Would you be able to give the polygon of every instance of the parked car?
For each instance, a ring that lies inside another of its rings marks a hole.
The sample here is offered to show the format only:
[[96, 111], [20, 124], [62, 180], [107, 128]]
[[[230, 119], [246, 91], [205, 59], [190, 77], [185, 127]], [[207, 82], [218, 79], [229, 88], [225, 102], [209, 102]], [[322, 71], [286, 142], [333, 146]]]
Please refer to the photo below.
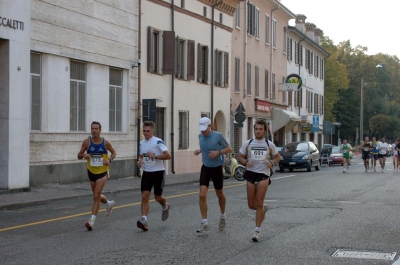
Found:
[[333, 147], [332, 150], [330, 157], [330, 164], [329, 166], [333, 164], [338, 164], [343, 165], [343, 157], [341, 152], [340, 151], [340, 147], [336, 146], [337, 147]]
[[279, 166], [280, 172], [285, 172], [283, 171], [288, 168], [291, 173], [295, 169], [306, 169], [309, 173], [314, 166], [316, 170], [319, 170], [319, 162], [320, 154], [317, 148], [313, 142], [302, 141], [300, 142], [292, 142], [286, 145], [281, 152], [281, 159], [279, 162]]

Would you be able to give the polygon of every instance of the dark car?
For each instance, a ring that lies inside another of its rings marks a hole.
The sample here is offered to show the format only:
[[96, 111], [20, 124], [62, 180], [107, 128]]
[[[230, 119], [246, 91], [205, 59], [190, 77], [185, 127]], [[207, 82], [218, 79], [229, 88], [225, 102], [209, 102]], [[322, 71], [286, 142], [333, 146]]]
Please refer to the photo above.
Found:
[[317, 148], [313, 142], [302, 141], [300, 142], [293, 142], [286, 145], [281, 152], [281, 159], [279, 162], [279, 166], [280, 172], [285, 172], [283, 171], [288, 168], [291, 173], [294, 169], [306, 169], [309, 173], [314, 166], [316, 170], [319, 170], [319, 162], [320, 154]]

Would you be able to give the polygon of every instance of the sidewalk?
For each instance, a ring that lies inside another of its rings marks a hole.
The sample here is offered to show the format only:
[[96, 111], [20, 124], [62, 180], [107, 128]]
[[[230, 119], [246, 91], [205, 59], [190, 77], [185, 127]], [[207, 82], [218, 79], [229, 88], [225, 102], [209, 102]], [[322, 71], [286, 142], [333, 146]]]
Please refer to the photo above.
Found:
[[[89, 180], [86, 182], [60, 185], [56, 184], [50, 184], [40, 187], [31, 188], [31, 190], [26, 192], [20, 191], [16, 191], [0, 190], [0, 209], [4, 210], [4, 209], [38, 204], [50, 201], [71, 198], [86, 196], [92, 196]], [[136, 177], [129, 177], [131, 178], [115, 179], [109, 178], [103, 190], [104, 194], [140, 189], [141, 178]], [[189, 173], [191, 174], [166, 175], [165, 186], [170, 185], [186, 183], [194, 183], [199, 182], [200, 173]]]

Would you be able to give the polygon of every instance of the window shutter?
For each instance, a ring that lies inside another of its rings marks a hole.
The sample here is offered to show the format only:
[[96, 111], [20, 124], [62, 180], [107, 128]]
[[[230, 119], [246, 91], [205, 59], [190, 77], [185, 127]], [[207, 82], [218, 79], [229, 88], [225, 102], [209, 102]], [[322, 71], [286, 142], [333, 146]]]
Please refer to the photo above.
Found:
[[207, 84], [209, 83], [208, 77], [209, 71], [209, 48], [207, 45], [206, 50], [206, 54], [204, 55], [205, 59], [205, 64], [204, 68], [205, 72], [205, 80], [203, 82]]
[[215, 81], [214, 81], [216, 86], [219, 86], [220, 84], [220, 66], [219, 55], [219, 51], [217, 48], [215, 51], [214, 61], [215, 67]]
[[181, 67], [184, 67], [182, 66], [181, 65], [181, 46], [179, 40], [179, 36], [177, 36], [176, 39], [176, 48], [177, 52], [176, 57], [176, 70], [175, 75], [178, 79], [179, 78], [179, 74], [181, 71]]
[[224, 57], [224, 87], [226, 87], [226, 89], [229, 85], [229, 53], [227, 52], [225, 52]]
[[240, 71], [240, 60], [239, 58], [235, 58], [235, 92], [240, 92], [240, 86], [239, 82], [240, 78], [239, 79]]
[[195, 41], [191, 40], [188, 40], [188, 57], [187, 64], [188, 74], [187, 79], [190, 80], [194, 80], [195, 78]]
[[175, 32], [173, 31], [163, 31], [163, 74], [173, 75], [174, 73], [174, 69], [175, 49]]
[[197, 58], [198, 66], [198, 72], [197, 70], [198, 77], [197, 75], [198, 79], [197, 81], [200, 82], [204, 81], [202, 79], [202, 69], [203, 65], [202, 67], [203, 59], [202, 61], [203, 55], [203, 49], [200, 43], [198, 45], [198, 60]]
[[147, 68], [148, 72], [152, 72], [154, 71], [154, 67], [152, 57], [152, 50], [153, 46], [152, 41], [152, 29], [149, 25], [148, 29], [148, 33], [147, 50]]

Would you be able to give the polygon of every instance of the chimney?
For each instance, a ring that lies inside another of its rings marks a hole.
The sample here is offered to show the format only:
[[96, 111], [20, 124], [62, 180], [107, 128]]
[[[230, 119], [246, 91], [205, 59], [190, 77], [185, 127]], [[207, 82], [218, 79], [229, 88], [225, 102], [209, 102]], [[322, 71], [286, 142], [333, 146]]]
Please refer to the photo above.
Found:
[[300, 31], [303, 33], [305, 32], [305, 25], [306, 21], [305, 23], [307, 17], [306, 16], [302, 14], [298, 14], [296, 17], [295, 27]]
[[322, 34], [322, 30], [318, 28], [316, 28], [314, 34], [314, 42], [318, 44], [319, 46], [320, 44], [320, 39]]
[[312, 23], [306, 23], [306, 36], [310, 38], [312, 40], [314, 40], [314, 34], [316, 27], [316, 25]]

